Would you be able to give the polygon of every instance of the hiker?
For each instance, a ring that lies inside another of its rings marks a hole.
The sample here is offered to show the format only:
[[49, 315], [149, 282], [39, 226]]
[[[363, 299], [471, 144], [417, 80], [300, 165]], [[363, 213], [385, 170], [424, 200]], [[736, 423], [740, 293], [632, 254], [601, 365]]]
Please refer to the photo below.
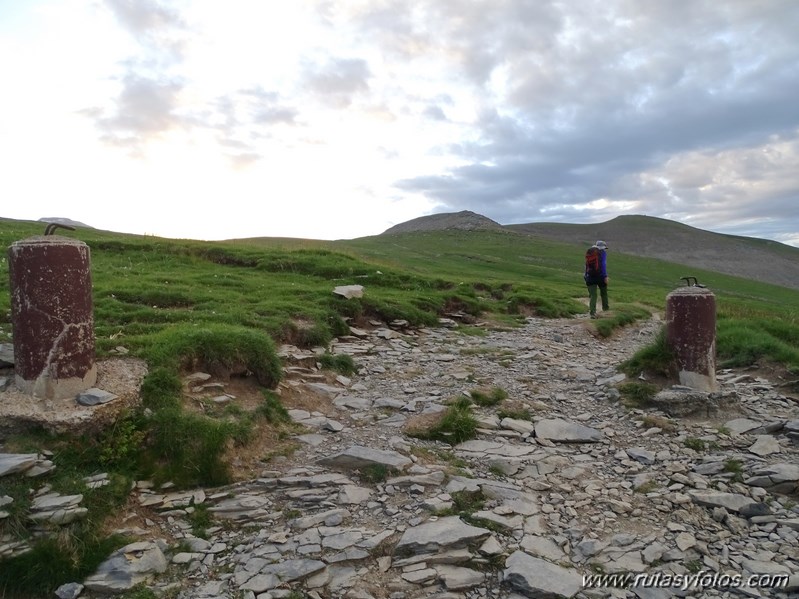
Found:
[[609, 310], [607, 286], [609, 278], [607, 274], [607, 245], [603, 240], [598, 240], [592, 247], [587, 250], [586, 254], [584, 278], [588, 289], [589, 297], [589, 306], [590, 318], [594, 319], [597, 318], [596, 312], [597, 296], [597, 288], [600, 290], [602, 310], [605, 311]]

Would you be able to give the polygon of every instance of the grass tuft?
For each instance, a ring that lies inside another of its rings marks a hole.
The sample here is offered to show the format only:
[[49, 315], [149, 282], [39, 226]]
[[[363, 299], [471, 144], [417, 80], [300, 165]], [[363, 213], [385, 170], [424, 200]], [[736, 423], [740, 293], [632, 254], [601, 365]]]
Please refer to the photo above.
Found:
[[610, 317], [604, 317], [594, 321], [596, 330], [600, 336], [606, 338], [611, 336], [615, 330], [632, 324], [640, 320], [651, 318], [651, 312], [644, 308], [632, 305], [622, 305], [615, 309]]
[[406, 431], [409, 436], [425, 440], [435, 440], [454, 445], [476, 437], [477, 421], [474, 417], [471, 410], [471, 401], [465, 397], [460, 397], [453, 402], [440, 416], [435, 423], [427, 428], [411, 428]]
[[389, 467], [384, 464], [375, 463], [360, 468], [360, 476], [365, 481], [373, 484], [385, 482], [388, 477], [396, 474], [396, 470]]
[[343, 354], [336, 354], [326, 353], [318, 358], [322, 368], [335, 371], [343, 375], [348, 376], [357, 373], [357, 367], [351, 355]]
[[647, 406], [659, 390], [657, 386], [648, 383], [634, 382], [621, 383], [617, 387], [622, 397], [622, 402], [629, 407], [638, 408]]
[[638, 377], [642, 372], [668, 378], [676, 378], [677, 372], [676, 359], [666, 340], [665, 327], [658, 334], [652, 344], [648, 345], [637, 352], [631, 358], [620, 365], [620, 370], [632, 378]]
[[282, 367], [276, 352], [273, 340], [267, 335], [246, 328], [226, 325], [211, 325], [200, 329], [181, 327], [167, 329], [157, 335], [147, 353], [148, 362], [161, 365], [176, 371], [180, 369], [202, 369], [221, 378], [228, 378], [232, 375], [242, 375], [253, 374], [261, 385], [268, 388], [275, 388], [281, 379]]
[[508, 397], [508, 393], [504, 390], [498, 387], [494, 387], [490, 389], [477, 389], [470, 391], [470, 397], [475, 404], [482, 407], [489, 407], [497, 405]]

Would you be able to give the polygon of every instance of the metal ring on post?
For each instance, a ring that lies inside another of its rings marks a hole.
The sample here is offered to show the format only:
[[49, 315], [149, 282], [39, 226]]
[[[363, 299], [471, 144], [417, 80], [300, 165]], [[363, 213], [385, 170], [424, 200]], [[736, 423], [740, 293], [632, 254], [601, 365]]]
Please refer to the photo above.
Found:
[[58, 228], [62, 228], [74, 231], [75, 227], [59, 223], [50, 223], [46, 228], [44, 234], [46, 236], [52, 235], [54, 231]]

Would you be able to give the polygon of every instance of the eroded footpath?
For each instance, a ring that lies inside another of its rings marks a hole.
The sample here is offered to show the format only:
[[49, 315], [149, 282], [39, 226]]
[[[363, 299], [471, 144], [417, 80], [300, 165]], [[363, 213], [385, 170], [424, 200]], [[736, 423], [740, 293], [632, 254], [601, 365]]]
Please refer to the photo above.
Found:
[[[698, 418], [674, 420], [652, 409], [630, 409], [619, 402], [617, 365], [651, 340], [662, 324], [655, 320], [630, 328], [607, 340], [595, 337], [586, 319], [547, 320], [531, 318], [518, 330], [489, 330], [486, 336], [469, 336], [447, 327], [417, 330], [379, 325], [335, 342], [333, 352], [352, 354], [360, 373], [351, 377], [324, 378], [307, 352], [283, 347], [287, 366], [283, 394], [314, 397], [314, 409], [293, 409], [290, 416], [303, 426], [296, 453], [270, 462], [257, 478], [219, 489], [177, 493], [144, 487], [136, 490], [138, 505], [152, 513], [142, 538], [170, 538], [173, 542], [144, 540], [86, 581], [80, 597], [97, 597], [120, 587], [122, 577], [159, 575], [147, 586], [183, 599], [310, 597], [366, 599], [565, 597], [789, 597], [799, 590], [799, 517], [797, 506], [799, 406], [781, 385], [743, 371], [718, 372], [724, 391], [738, 394], [735, 409]], [[473, 408], [480, 426], [476, 438], [454, 446], [412, 438], [404, 433], [446, 407], [451, 398], [497, 387], [509, 396], [497, 405]], [[186, 514], [202, 503], [215, 517], [207, 539], [193, 538]], [[131, 574], [122, 567], [145, 563], [150, 569]]]

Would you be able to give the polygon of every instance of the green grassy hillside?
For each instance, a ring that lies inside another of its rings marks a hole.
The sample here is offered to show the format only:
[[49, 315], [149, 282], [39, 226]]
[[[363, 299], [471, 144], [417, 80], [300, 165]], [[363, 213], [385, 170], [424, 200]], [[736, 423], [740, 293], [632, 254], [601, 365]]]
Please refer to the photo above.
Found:
[[[48, 451], [58, 468], [44, 482], [65, 494], [83, 494], [90, 513], [84, 521], [61, 528], [57, 540], [33, 539], [26, 515], [33, 483], [21, 475], [4, 477], [2, 493], [14, 499], [10, 515], [0, 523], [0, 533], [31, 542], [32, 552], [1, 564], [0, 595], [7, 597], [51, 596], [58, 584], [83, 578], [126, 539], [108, 535], [103, 522], [126, 502], [132, 480], [168, 481], [178, 488], [224, 484], [232, 480], [226, 453], [250, 442], [257, 428], [275, 427], [277, 440], [288, 418], [274, 389], [283, 373], [274, 347], [284, 341], [307, 347], [327, 345], [335, 336], [348, 333], [348, 324], [359, 325], [374, 317], [386, 321], [401, 318], [420, 325], [434, 325], [440, 316], [455, 313], [480, 326], [512, 327], [528, 313], [546, 317], [569, 317], [587, 312], [582, 275], [584, 246], [548, 241], [510, 232], [448, 231], [381, 236], [335, 242], [293, 239], [257, 239], [215, 243], [143, 237], [83, 229], [65, 234], [87, 243], [91, 249], [97, 354], [102, 358], [119, 345], [147, 361], [151, 370], [141, 389], [142, 405], [124, 414], [107, 430], [60, 436], [39, 431], [0, 440], [3, 451], [24, 453]], [[716, 293], [718, 308], [718, 349], [721, 360], [737, 365], [768, 359], [799, 371], [799, 291], [693, 269], [658, 260], [610, 254], [612, 317], [590, 322], [601, 336], [664, 307], [666, 294], [686, 275], [697, 276]], [[242, 368], [255, 375], [263, 393], [263, 402], [250, 410], [208, 407], [200, 414], [185, 407], [180, 376], [188, 368]], [[12, 340], [7, 256], [0, 257], [0, 343]], [[0, 245], [43, 233], [42, 224], [0, 219]], [[364, 298], [346, 300], [331, 293], [335, 285], [363, 284]], [[112, 484], [89, 490], [82, 477], [107, 472]]]
[[[433, 324], [442, 313], [458, 311], [510, 324], [523, 313], [552, 317], [584, 313], [583, 245], [550, 241], [510, 232], [448, 231], [379, 236], [343, 241], [324, 241], [272, 238], [217, 242], [204, 242], [143, 237], [83, 229], [66, 234], [91, 246], [97, 343], [100, 355], [121, 343], [145, 359], [170, 331], [209, 325], [236, 327], [264, 332], [277, 342], [290, 342], [305, 346], [323, 345], [347, 330], [345, 320], [357, 324], [367, 318], [404, 318], [416, 324]], [[611, 301], [616, 310], [635, 305], [661, 312], [668, 292], [681, 284], [681, 276], [696, 276], [716, 294], [719, 317], [719, 355], [739, 363], [764, 356], [799, 367], [799, 291], [663, 261], [610, 252]], [[41, 224], [0, 219], [0, 242], [4, 245], [43, 232]], [[7, 261], [0, 262], [0, 341], [11, 340]], [[345, 300], [331, 293], [334, 286], [359, 283], [367, 289], [362, 299]], [[732, 331], [746, 331], [752, 338], [752, 350], [742, 350], [739, 332], [731, 346], [724, 345]], [[757, 341], [764, 335], [774, 339]]]
[[652, 257], [684, 265], [691, 270], [695, 268], [714, 271], [799, 290], [799, 248], [768, 240], [721, 234], [703, 230], [670, 220], [640, 215], [624, 215], [602, 223], [588, 224], [532, 223], [505, 226], [508, 230], [545, 239], [589, 245], [598, 239], [607, 240], [613, 252], [643, 257]]

